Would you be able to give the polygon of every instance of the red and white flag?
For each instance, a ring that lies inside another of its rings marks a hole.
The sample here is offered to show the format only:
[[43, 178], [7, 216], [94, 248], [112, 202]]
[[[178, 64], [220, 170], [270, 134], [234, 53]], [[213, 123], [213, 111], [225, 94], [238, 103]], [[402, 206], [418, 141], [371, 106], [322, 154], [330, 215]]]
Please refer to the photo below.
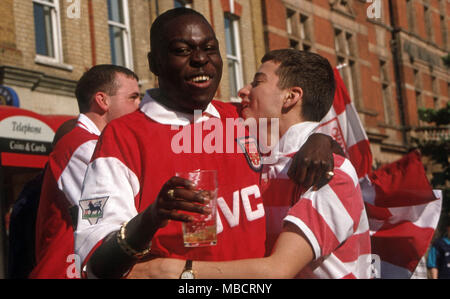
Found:
[[372, 253], [380, 258], [380, 269], [379, 278], [410, 278], [420, 260], [424, 255], [433, 235], [439, 219], [442, 200], [434, 196], [433, 191], [426, 177], [419, 153], [415, 151], [408, 154], [398, 161], [388, 164], [377, 170], [372, 171], [372, 156], [368, 139], [355, 108], [352, 103], [339, 72], [335, 68], [336, 92], [332, 108], [322, 121], [318, 131], [332, 136], [341, 146], [358, 173], [368, 216], [371, 235]]

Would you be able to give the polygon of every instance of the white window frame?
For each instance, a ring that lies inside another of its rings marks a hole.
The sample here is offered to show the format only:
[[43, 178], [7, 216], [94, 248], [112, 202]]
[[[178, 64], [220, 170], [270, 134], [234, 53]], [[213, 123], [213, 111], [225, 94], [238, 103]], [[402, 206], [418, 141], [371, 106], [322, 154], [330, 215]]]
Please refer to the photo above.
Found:
[[[235, 15], [231, 13], [228, 13], [224, 16], [230, 20], [230, 30], [232, 30], [232, 35], [234, 39], [233, 45], [235, 46], [234, 51], [237, 55], [228, 54], [233, 51], [227, 51], [226, 55], [227, 59], [227, 62], [231, 60], [235, 64], [236, 92], [238, 93], [240, 89], [244, 86], [243, 81], [243, 72], [242, 61], [240, 40], [239, 27], [239, 18]], [[236, 95], [230, 95], [230, 100], [233, 102], [240, 102], [241, 100], [236, 93]], [[229, 68], [228, 71], [232, 71]]]
[[182, 3], [180, 3], [183, 7], [187, 8], [191, 8], [192, 10], [192, 3], [193, 2], [184, 0], [180, 0], [178, 1]]
[[[35, 61], [40, 63], [51, 64], [61, 64], [63, 61], [63, 56], [62, 41], [61, 32], [60, 11], [59, 0], [55, 0], [53, 3], [45, 1], [39, 0], [34, 0], [31, 2], [45, 6], [50, 6], [51, 16], [52, 35], [53, 43], [54, 57], [40, 54], [36, 53]], [[35, 46], [36, 48], [36, 41]]]
[[[109, 33], [110, 27], [116, 27], [121, 29], [122, 35], [124, 54], [124, 59], [125, 63], [124, 67], [126, 67], [132, 70], [134, 69], [133, 62], [133, 53], [131, 43], [130, 22], [129, 17], [128, 0], [122, 0], [122, 5], [121, 9], [123, 10], [124, 23], [120, 23], [115, 21], [110, 20], [108, 15], [108, 34], [110, 37]], [[111, 53], [112, 55], [112, 49], [110, 49]], [[110, 43], [111, 46], [111, 40]], [[112, 56], [111, 59], [112, 62]]]

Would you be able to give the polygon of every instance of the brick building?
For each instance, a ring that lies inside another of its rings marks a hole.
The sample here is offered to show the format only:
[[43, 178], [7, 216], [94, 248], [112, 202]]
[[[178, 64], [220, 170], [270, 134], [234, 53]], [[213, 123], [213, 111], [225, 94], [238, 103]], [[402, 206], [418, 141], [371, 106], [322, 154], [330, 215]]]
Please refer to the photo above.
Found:
[[[2, 0], [0, 6], [0, 84], [11, 87], [16, 91], [20, 100], [20, 107], [44, 114], [78, 114], [78, 109], [73, 94], [76, 82], [85, 70], [96, 64], [111, 63], [127, 66], [138, 74], [142, 92], [149, 88], [156, 86], [155, 77], [148, 71], [147, 55], [149, 48], [149, 28], [156, 15], [175, 6], [186, 5], [200, 11], [213, 24], [219, 40], [224, 59], [224, 73], [218, 97], [222, 99], [236, 99], [236, 91], [251, 78], [264, 51], [262, 27], [261, 6], [257, 1], [244, 1], [234, 2], [215, 0], [176, 1], [172, 0], [115, 0], [103, 1], [81, 0], [61, 0], [57, 1], [37, 0]], [[241, 56], [245, 48], [245, 59]]]
[[316, 52], [328, 58], [333, 66], [344, 65], [340, 71], [371, 142], [375, 163], [384, 163], [392, 161], [404, 154], [408, 147], [409, 138], [419, 124], [417, 107], [442, 108], [450, 99], [450, 75], [441, 58], [449, 53], [450, 3], [445, 0], [345, 0], [264, 0], [263, 8], [264, 31], [266, 50], [280, 48], [291, 47]]

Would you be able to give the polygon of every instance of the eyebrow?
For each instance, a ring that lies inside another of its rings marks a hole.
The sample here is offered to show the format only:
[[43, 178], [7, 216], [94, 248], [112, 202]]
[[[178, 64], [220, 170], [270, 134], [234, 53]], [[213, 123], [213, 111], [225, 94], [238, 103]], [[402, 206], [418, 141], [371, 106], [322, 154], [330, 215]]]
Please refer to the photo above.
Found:
[[[180, 38], [176, 38], [169, 41], [169, 45], [170, 45], [177, 42], [189, 44], [190, 46], [191, 42], [191, 41], [184, 39]], [[207, 38], [201, 43], [206, 43], [212, 41], [218, 42], [217, 38], [212, 36]]]
[[255, 72], [254, 79], [260, 78], [261, 79], [267, 80], [267, 76], [266, 74], [261, 72], [257, 72], [256, 74]]

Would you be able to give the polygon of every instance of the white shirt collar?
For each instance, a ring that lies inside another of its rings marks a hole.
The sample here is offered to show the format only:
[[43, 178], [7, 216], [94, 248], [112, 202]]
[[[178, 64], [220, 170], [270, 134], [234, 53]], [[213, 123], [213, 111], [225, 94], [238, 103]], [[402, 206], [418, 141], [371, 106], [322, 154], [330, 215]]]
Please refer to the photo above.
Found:
[[167, 125], [172, 125], [185, 126], [195, 122], [198, 123], [206, 120], [212, 117], [220, 118], [220, 115], [216, 108], [210, 103], [202, 114], [199, 110], [198, 116], [197, 114], [185, 113], [172, 110], [166, 106], [162, 105], [150, 96], [149, 91], [147, 91], [140, 105], [140, 110], [153, 120], [159, 123]]
[[98, 128], [92, 120], [84, 114], [80, 113], [80, 114], [77, 121], [77, 126], [78, 126], [86, 130], [92, 134], [94, 134], [98, 136], [102, 133], [100, 131]]
[[286, 132], [280, 139], [277, 149], [280, 155], [284, 155], [293, 153], [298, 151], [301, 147], [307, 140], [310, 135], [314, 133], [319, 124], [318, 122], [301, 122], [290, 127]]

